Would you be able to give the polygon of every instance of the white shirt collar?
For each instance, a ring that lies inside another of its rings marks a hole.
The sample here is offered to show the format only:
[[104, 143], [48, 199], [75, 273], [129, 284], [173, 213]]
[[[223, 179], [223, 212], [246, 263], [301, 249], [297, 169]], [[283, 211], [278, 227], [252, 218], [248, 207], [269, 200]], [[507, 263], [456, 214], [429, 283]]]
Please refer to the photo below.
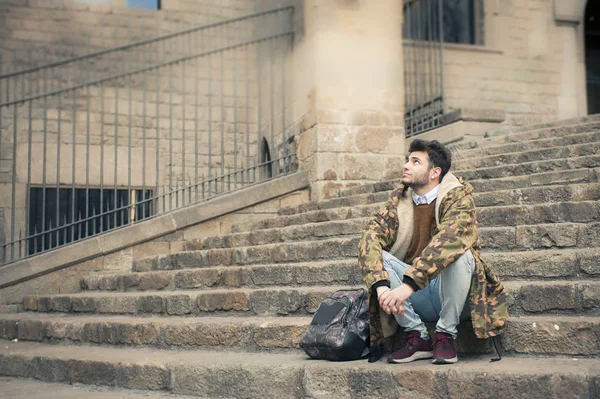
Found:
[[413, 202], [417, 205], [423, 204], [425, 203], [430, 204], [434, 201], [435, 201], [438, 195], [438, 192], [440, 185], [438, 184], [431, 190], [423, 196], [421, 196], [417, 195], [413, 190], [412, 195]]

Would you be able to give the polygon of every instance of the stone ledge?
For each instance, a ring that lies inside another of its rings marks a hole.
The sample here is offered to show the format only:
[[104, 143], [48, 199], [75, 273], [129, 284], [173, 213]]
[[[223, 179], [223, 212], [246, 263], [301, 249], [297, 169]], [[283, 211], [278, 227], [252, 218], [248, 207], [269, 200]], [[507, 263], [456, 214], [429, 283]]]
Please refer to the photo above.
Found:
[[92, 259], [96, 257], [109, 254], [125, 248], [155, 239], [226, 214], [234, 212], [298, 190], [308, 188], [309, 184], [307, 172], [302, 171], [227, 194], [219, 197], [166, 214], [144, 222], [70, 245], [7, 265], [0, 268], [0, 289]]

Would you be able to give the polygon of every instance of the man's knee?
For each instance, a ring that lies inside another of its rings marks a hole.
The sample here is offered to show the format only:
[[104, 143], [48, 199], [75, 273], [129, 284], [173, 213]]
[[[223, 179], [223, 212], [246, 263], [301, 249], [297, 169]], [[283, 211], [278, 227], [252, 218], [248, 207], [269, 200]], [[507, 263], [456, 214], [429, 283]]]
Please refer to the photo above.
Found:
[[475, 272], [475, 261], [473, 256], [471, 250], [468, 250], [460, 256], [451, 266], [451, 269], [464, 271], [471, 275]]

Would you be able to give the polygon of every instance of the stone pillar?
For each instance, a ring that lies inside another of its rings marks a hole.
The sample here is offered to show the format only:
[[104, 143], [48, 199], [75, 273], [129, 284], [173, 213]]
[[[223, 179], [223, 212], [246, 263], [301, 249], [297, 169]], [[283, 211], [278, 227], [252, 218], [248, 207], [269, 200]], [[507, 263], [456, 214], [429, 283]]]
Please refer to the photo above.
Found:
[[402, 0], [361, 1], [357, 0], [303, 0], [300, 9], [300, 26], [293, 53], [294, 116], [301, 126], [297, 139], [300, 168], [309, 171], [313, 201], [336, 197], [342, 188], [365, 183], [400, 177], [405, 154], [402, 46]]

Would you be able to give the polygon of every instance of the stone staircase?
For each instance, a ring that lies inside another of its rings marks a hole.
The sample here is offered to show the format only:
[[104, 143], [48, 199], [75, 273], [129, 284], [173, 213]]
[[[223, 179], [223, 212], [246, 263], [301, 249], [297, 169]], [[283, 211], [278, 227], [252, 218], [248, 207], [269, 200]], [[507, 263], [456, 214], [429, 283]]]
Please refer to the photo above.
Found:
[[337, 289], [363, 285], [356, 261], [356, 248], [364, 226], [398, 182], [393, 181], [349, 188], [339, 198], [280, 210], [279, 217], [234, 226], [232, 234], [188, 242], [184, 252], [135, 261], [130, 273], [87, 276], [82, 282], [80, 294], [24, 297], [24, 313], [0, 315], [0, 374], [52, 382], [107, 386], [122, 390], [148, 390], [213, 398], [253, 398], [474, 397], [579, 398], [600, 396], [600, 116], [495, 133], [479, 141], [455, 146], [453, 172], [473, 183], [485, 258], [503, 279], [508, 290], [511, 320], [500, 342], [505, 359], [491, 364], [492, 343], [475, 339], [468, 325], [461, 326], [457, 344], [462, 358], [456, 366], [434, 366], [425, 361], [402, 365], [361, 361], [342, 363], [309, 360], [298, 348], [298, 342], [322, 299]]

